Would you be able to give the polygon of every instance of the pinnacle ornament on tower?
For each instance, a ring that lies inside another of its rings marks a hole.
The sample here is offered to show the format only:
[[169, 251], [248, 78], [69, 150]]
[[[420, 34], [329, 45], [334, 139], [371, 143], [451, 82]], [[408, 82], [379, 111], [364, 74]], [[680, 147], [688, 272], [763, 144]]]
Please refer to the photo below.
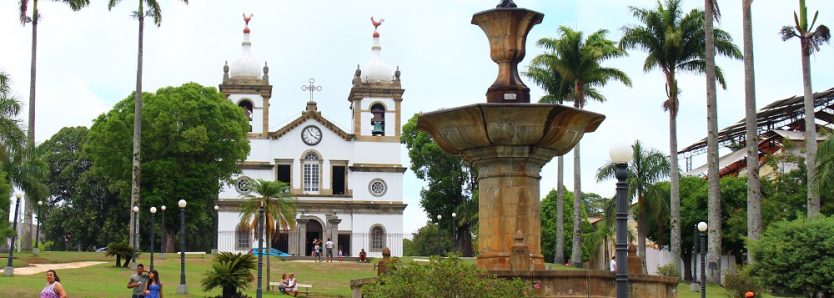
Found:
[[390, 82], [394, 80], [394, 72], [390, 66], [382, 60], [381, 55], [380, 34], [378, 30], [384, 21], [382, 17], [377, 21], [373, 16], [370, 19], [374, 29], [372, 36], [373, 37], [372, 54], [371, 58], [361, 70], [362, 76], [361, 81], [365, 83]]
[[240, 55], [229, 67], [229, 79], [242, 79], [246, 80], [261, 79], [262, 76], [260, 64], [254, 57], [251, 50], [252, 43], [250, 37], [251, 30], [249, 27], [249, 23], [254, 15], [250, 13], [251, 14], [243, 14], [244, 25], [243, 34], [243, 40], [241, 44], [241, 51]]

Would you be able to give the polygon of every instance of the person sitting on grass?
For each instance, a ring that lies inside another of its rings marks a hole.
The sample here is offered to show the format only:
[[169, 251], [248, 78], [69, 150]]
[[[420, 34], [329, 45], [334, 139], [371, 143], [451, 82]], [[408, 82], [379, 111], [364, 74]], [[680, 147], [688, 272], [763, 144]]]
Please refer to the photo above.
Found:
[[298, 292], [297, 281], [296, 281], [294, 273], [290, 273], [288, 278], [287, 280], [287, 284], [284, 293], [288, 295], [290, 295], [297, 296]]
[[367, 254], [364, 250], [364, 248], [360, 250], [359, 257], [359, 262], [363, 262], [362, 263], [366, 262], [366, 258]]
[[280, 283], [278, 287], [279, 287], [279, 292], [284, 293], [285, 293], [287, 287], [288, 281], [287, 275], [286, 273], [282, 274], [282, 275]]

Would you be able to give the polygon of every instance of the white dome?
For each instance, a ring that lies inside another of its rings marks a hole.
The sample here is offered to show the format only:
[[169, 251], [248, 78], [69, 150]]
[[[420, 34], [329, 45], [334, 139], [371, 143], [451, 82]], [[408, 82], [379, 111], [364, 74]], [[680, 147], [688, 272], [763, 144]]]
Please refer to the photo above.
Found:
[[230, 65], [230, 77], [246, 77], [259, 78], [261, 75], [261, 65], [254, 57], [251, 52], [251, 44], [249, 40], [249, 34], [246, 33], [242, 45], [241, 55]]
[[393, 77], [393, 72], [390, 66], [385, 63], [378, 55], [374, 55], [365, 65], [362, 69], [362, 79], [368, 82], [381, 81], [391, 81]]

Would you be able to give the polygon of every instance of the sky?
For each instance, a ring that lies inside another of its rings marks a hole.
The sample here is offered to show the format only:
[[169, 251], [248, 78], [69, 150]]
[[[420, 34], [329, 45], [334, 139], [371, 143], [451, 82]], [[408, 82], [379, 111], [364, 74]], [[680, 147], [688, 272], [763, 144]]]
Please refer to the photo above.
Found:
[[[391, 66], [400, 66], [405, 93], [402, 107], [404, 120], [417, 113], [484, 102], [486, 90], [497, 77], [497, 67], [489, 58], [488, 42], [482, 30], [470, 22], [472, 14], [495, 7], [497, 0], [363, 0], [341, 1], [191, 0], [187, 5], [180, 1], [160, 1], [163, 16], [160, 28], [146, 22], [144, 46], [144, 91], [191, 82], [215, 87], [221, 82], [223, 61], [233, 61], [239, 56], [243, 23], [241, 13], [252, 13], [252, 53], [258, 61], [268, 61], [273, 92], [270, 129], [274, 130], [301, 114], [310, 95], [300, 89], [312, 76], [324, 89], [315, 97], [324, 116], [343, 127], [351, 127], [347, 98], [356, 64], [364, 65], [371, 57], [371, 16], [386, 19], [380, 28], [383, 59]], [[43, 142], [64, 126], [91, 126], [93, 119], [129, 95], [135, 86], [137, 23], [131, 16], [138, 1], [122, 1], [108, 12], [106, 1], [93, 0], [90, 6], [76, 13], [60, 2], [40, 1], [39, 6], [36, 142]], [[615, 82], [599, 90], [607, 99], [606, 103], [590, 102], [585, 108], [608, 117], [594, 133], [586, 134], [582, 141], [581, 190], [611, 197], [614, 192], [614, 181], [595, 181], [595, 170], [608, 161], [608, 149], [616, 144], [630, 144], [639, 139], [646, 146], [668, 154], [668, 115], [660, 107], [665, 97], [664, 80], [660, 71], [643, 72], [642, 65], [647, 53], [632, 49], [627, 57], [609, 61], [605, 65], [621, 69], [633, 79], [632, 88]], [[782, 41], [777, 33], [782, 26], [792, 24], [797, 1], [779, 0], [758, 0], [753, 6], [754, 42], [758, 108], [780, 99], [801, 94], [802, 86], [798, 40]], [[623, 26], [637, 24], [627, 7], [652, 8], [656, 1], [644, 0], [516, 0], [516, 5], [546, 14], [543, 21], [529, 32], [526, 57], [519, 67], [524, 69], [533, 57], [543, 52], [534, 42], [542, 37], [555, 37], [559, 25], [589, 33], [606, 28], [610, 40], [620, 40]], [[11, 75], [13, 91], [20, 101], [28, 103], [31, 27], [19, 25], [17, 1], [0, 1], [0, 70]], [[682, 92], [678, 128], [679, 149], [706, 136], [705, 79], [702, 75], [682, 74], [678, 79]], [[744, 118], [743, 62], [719, 57], [717, 63], [724, 71], [728, 87], [718, 92], [718, 124], [720, 129]], [[403, 199], [409, 205], [404, 215], [404, 233], [414, 232], [429, 219], [419, 205], [420, 191], [426, 184], [407, 171], [405, 175]], [[822, 91], [834, 87], [834, 73], [825, 70], [834, 65], [834, 49], [827, 44], [811, 59], [814, 91]], [[718, 26], [730, 33], [738, 47], [742, 46], [741, 1], [721, 1], [722, 21]], [[820, 10], [819, 24], [834, 25], [834, 1], [807, 0], [810, 10]], [[542, 169], [541, 196], [545, 196], [556, 184], [555, 160]], [[565, 186], [573, 190], [573, 160], [571, 152], [565, 157]], [[525, 78], [533, 99], [541, 98], [543, 91]], [[700, 1], [683, 0], [686, 12], [704, 3]], [[407, 151], [402, 147], [402, 164], [409, 167]], [[695, 158], [695, 168], [706, 159], [703, 154]]]

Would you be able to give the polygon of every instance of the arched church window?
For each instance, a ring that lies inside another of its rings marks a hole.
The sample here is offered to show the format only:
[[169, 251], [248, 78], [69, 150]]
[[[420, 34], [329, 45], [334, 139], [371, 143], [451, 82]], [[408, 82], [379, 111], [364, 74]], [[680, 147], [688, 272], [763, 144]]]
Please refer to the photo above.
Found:
[[385, 136], [385, 108], [381, 103], [376, 103], [371, 106], [372, 120], [371, 118], [372, 132], [373, 136]]
[[370, 251], [382, 251], [386, 244], [385, 241], [386, 237], [384, 228], [380, 225], [376, 225], [371, 228], [371, 239]]
[[314, 152], [311, 151], [304, 154], [302, 161], [303, 169], [303, 190], [306, 192], [318, 192], [320, 189], [320, 162], [321, 158]]
[[250, 243], [251, 233], [249, 227], [238, 225], [235, 232], [235, 242], [237, 250], [245, 250], [250, 248]]
[[254, 108], [253, 105], [252, 101], [251, 101], [247, 99], [242, 99], [238, 104], [238, 105], [244, 112], [244, 113], [249, 121], [252, 121], [252, 117]]

